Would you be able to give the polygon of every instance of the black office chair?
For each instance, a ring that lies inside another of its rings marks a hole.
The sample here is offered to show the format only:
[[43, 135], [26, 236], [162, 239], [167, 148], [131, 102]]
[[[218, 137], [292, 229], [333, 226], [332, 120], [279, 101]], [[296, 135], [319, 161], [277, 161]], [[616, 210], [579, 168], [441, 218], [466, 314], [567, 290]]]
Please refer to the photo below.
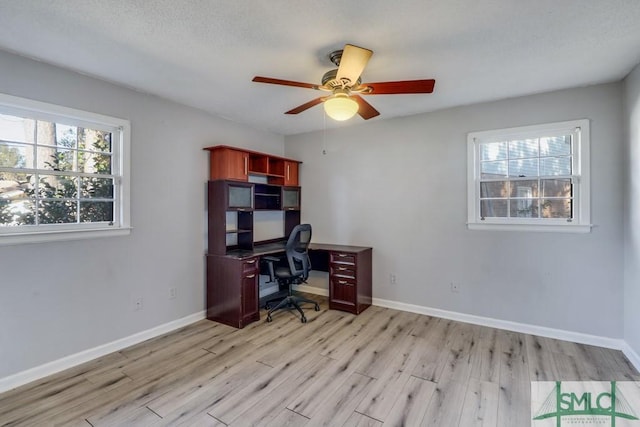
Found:
[[[268, 256], [263, 258], [268, 264], [271, 280], [277, 280], [278, 284], [282, 287], [286, 286], [288, 290], [288, 296], [281, 300], [279, 299], [268, 301], [265, 306], [268, 311], [266, 321], [271, 322], [273, 312], [284, 308], [291, 309], [296, 308], [301, 315], [301, 322], [306, 324], [307, 320], [300, 305], [302, 303], [309, 303], [314, 304], [315, 312], [320, 310], [319, 304], [312, 300], [299, 296], [293, 294], [292, 286], [295, 284], [305, 283], [309, 275], [311, 268], [308, 252], [308, 247], [311, 239], [312, 229], [310, 224], [300, 224], [293, 229], [287, 241], [285, 249], [286, 255], [286, 264], [278, 266], [274, 269], [274, 265], [282, 260], [278, 258]], [[280, 301], [275, 307], [271, 308], [271, 304], [275, 303], [276, 301]]]

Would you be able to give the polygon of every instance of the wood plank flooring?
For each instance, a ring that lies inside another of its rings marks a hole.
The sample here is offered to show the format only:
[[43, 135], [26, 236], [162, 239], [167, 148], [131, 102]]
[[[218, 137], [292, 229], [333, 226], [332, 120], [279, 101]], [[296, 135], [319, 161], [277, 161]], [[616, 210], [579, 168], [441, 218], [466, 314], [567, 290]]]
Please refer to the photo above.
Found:
[[640, 380], [640, 376], [621, 352], [617, 351], [478, 326], [373, 306], [358, 316], [328, 309], [326, 298], [310, 296], [322, 303], [322, 311], [305, 310], [309, 323], [301, 324], [293, 312], [277, 312], [272, 323], [256, 322], [241, 330], [205, 320], [0, 395], [0, 426], [73, 426], [292, 426], [500, 426], [509, 427], [530, 425], [530, 380]]

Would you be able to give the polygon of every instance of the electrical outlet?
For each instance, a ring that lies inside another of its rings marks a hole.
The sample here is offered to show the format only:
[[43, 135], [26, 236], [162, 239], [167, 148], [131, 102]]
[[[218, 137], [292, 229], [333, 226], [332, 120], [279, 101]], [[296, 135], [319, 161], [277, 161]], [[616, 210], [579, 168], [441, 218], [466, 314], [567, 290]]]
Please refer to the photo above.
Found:
[[143, 308], [143, 298], [136, 298], [134, 301], [134, 311], [141, 311]]
[[396, 283], [396, 275], [392, 273], [389, 276], [389, 280], [391, 285], [395, 285]]
[[451, 288], [451, 292], [454, 293], [459, 293], [460, 291], [460, 284], [452, 282], [451, 282], [450, 286]]
[[175, 288], [170, 288], [169, 297], [171, 299], [175, 299], [177, 296], [177, 288], [173, 287]]

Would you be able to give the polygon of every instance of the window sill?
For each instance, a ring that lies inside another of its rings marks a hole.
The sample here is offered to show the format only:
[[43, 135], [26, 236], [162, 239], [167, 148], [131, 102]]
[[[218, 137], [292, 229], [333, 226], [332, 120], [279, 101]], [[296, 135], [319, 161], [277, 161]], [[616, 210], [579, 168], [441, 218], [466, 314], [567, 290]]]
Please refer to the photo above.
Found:
[[123, 227], [115, 229], [94, 229], [72, 230], [67, 230], [39, 232], [26, 233], [0, 234], [0, 246], [18, 245], [23, 244], [76, 240], [122, 236], [129, 235], [131, 231], [132, 227]]
[[513, 231], [536, 232], [549, 232], [572, 233], [590, 233], [593, 225], [589, 224], [585, 225], [577, 224], [567, 225], [569, 224], [516, 224], [494, 223], [468, 223], [467, 226], [469, 230]]

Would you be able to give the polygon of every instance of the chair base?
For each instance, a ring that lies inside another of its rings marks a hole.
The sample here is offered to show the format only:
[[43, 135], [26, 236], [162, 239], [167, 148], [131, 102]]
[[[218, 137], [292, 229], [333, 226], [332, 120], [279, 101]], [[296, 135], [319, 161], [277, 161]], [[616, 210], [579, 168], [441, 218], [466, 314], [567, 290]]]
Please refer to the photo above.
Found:
[[272, 313], [278, 310], [285, 309], [296, 309], [300, 313], [301, 317], [301, 322], [306, 324], [307, 319], [300, 305], [302, 303], [309, 303], [314, 304], [314, 310], [319, 311], [320, 309], [319, 304], [315, 301], [299, 296], [289, 295], [281, 300], [274, 308], [270, 309], [270, 304], [279, 300], [271, 300], [266, 303], [265, 307], [268, 311], [266, 319], [267, 323], [272, 321]]

